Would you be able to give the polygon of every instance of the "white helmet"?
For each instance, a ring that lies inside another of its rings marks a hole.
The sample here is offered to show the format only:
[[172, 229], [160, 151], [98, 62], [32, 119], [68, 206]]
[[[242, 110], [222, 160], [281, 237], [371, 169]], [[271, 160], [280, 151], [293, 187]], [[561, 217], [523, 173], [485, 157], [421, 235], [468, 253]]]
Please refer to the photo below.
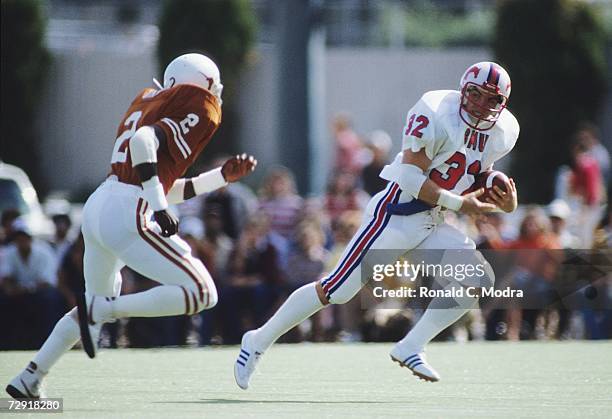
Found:
[[[479, 62], [469, 67], [462, 76], [460, 82], [461, 96], [460, 115], [463, 121], [471, 127], [480, 130], [486, 130], [493, 127], [505, 108], [511, 91], [511, 83], [510, 78], [506, 70], [496, 63], [490, 62]], [[476, 101], [473, 96], [480, 98], [484, 94], [493, 102], [484, 104]]]
[[188, 83], [197, 85], [211, 92], [221, 102], [221, 95], [223, 88], [220, 78], [220, 73], [218, 67], [211, 59], [204, 55], [195, 53], [188, 53], [180, 56], [174, 59], [166, 68], [164, 73], [163, 88], [169, 88], [181, 83]]

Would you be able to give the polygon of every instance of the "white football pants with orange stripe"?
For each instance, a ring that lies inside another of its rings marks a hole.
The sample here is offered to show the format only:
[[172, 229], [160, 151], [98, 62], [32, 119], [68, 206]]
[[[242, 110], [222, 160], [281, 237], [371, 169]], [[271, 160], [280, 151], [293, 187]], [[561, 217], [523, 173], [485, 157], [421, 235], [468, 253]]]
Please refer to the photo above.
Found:
[[217, 304], [217, 293], [213, 280], [201, 261], [192, 256], [190, 246], [177, 235], [166, 238], [161, 236], [159, 227], [152, 219], [152, 212], [141, 196], [141, 188], [108, 179], [91, 195], [84, 207], [82, 230], [85, 244], [84, 269], [87, 296], [97, 296], [118, 297], [121, 289], [120, 269], [126, 265], [144, 276], [163, 284], [148, 291], [119, 297], [115, 305], [122, 309], [115, 313], [115, 317], [152, 317], [185, 314], [194, 314]]

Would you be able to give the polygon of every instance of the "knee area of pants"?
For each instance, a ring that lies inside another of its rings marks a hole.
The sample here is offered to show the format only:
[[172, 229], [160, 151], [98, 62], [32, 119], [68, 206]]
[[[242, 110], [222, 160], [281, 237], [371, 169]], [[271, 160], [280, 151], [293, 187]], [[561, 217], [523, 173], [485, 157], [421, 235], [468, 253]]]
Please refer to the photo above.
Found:
[[352, 298], [353, 296], [352, 294], [350, 295], [338, 293], [333, 293], [329, 298], [329, 303], [332, 304], [345, 304], [349, 302]]
[[218, 301], [218, 295], [217, 291], [215, 287], [210, 287], [208, 293], [209, 291], [208, 298], [208, 305], [204, 308], [209, 309], [210, 309], [217, 305]]
[[[200, 311], [210, 309], [216, 306], [218, 302], [218, 293], [213, 283], [208, 283], [204, 290], [204, 294], [202, 298], [199, 302], [196, 313]], [[196, 294], [200, 291], [194, 291]]]
[[63, 316], [69, 318], [70, 318], [76, 322], [77, 324], [78, 322], [78, 312], [77, 307], [74, 307]]

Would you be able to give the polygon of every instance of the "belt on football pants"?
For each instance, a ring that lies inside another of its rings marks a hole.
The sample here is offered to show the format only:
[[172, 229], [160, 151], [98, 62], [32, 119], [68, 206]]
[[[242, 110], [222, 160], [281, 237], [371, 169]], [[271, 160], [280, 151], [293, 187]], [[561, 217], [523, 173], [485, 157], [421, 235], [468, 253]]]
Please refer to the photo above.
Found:
[[396, 215], [407, 216], [426, 211], [435, 207], [419, 199], [413, 199], [412, 201], [405, 203], [399, 203], [395, 204], [391, 203], [387, 204], [387, 211], [389, 214]]

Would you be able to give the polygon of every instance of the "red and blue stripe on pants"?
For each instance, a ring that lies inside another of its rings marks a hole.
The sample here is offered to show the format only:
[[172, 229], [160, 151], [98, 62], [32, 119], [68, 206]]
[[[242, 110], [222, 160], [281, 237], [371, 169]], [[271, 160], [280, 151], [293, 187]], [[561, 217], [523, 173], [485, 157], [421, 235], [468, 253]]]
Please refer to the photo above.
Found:
[[386, 192], [377, 204], [371, 221], [361, 232], [349, 250], [330, 275], [322, 279], [321, 284], [328, 300], [331, 296], [346, 280], [360, 263], [369, 249], [385, 228], [391, 216], [387, 210], [387, 204], [398, 202], [401, 192], [398, 183], [389, 183]]

